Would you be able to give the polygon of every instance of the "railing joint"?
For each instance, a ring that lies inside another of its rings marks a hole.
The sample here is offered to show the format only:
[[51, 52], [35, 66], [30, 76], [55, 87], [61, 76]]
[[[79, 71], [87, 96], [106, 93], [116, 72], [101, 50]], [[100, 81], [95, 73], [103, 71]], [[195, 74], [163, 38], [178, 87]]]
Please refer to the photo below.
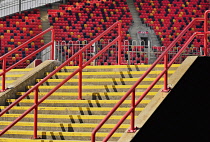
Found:
[[40, 137], [34, 138], [34, 136], [31, 136], [31, 139], [35, 139], [33, 140], [38, 139], [43, 139]]
[[7, 91], [9, 88], [7, 88], [3, 90], [0, 90], [0, 93]]
[[166, 92], [166, 93], [171, 91], [173, 89], [170, 87], [166, 88], [168, 89], [164, 89], [160, 92]]
[[134, 129], [132, 130], [130, 129], [126, 132], [129, 133], [135, 133], [139, 128], [138, 127], [134, 127]]

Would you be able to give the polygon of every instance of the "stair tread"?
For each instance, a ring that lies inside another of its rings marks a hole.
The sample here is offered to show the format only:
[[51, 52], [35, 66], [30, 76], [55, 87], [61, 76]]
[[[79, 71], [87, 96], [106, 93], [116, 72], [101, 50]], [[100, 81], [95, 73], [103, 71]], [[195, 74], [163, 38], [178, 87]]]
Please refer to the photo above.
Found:
[[[8, 72], [19, 72], [26, 71], [30, 71], [34, 68], [26, 68], [24, 69], [12, 69]], [[2, 69], [0, 69], [0, 72], [2, 72]]]
[[[77, 104], [82, 103], [114, 103], [114, 104], [119, 102], [119, 100], [46, 100], [41, 103], [54, 103], [52, 104], [61, 103], [73, 103]], [[34, 100], [32, 99], [25, 99], [21, 100], [21, 103], [34, 103]], [[126, 100], [125, 99], [124, 104], [130, 104], [131, 102], [130, 100]], [[151, 101], [149, 100], [142, 100], [141, 103], [148, 103]], [[7, 99], [7, 102], [13, 102], [17, 99]]]
[[[112, 88], [130, 88], [134, 85], [85, 85], [81, 87], [84, 89], [97, 89]], [[78, 89], [78, 86], [62, 86], [58, 89]], [[53, 89], [57, 86], [39, 86], [39, 89]], [[135, 88], [147, 88], [151, 85], [139, 85]], [[163, 85], [156, 85], [152, 88], [162, 88]], [[27, 86], [27, 89], [29, 89], [33, 87], [34, 86]]]
[[[126, 92], [83, 92], [82, 95], [85, 96], [92, 96], [96, 95], [94, 96], [100, 95], [100, 96], [104, 95], [102, 96], [108, 96], [106, 95], [111, 96], [120, 96], [125, 95]], [[78, 96], [78, 92], [55, 92], [51, 95], [54, 96]], [[49, 92], [39, 92], [39, 95], [45, 95]], [[154, 95], [158, 92], [150, 92], [146, 95]], [[23, 95], [26, 93], [24, 92], [18, 92], [17, 95]], [[143, 92], [136, 92], [136, 95], [142, 95]], [[29, 95], [34, 95], [34, 93], [30, 93]]]
[[[107, 79], [101, 78], [85, 78], [81, 80], [84, 82], [96, 82], [101, 81], [106, 82], [121, 81], [136, 81], [140, 78], [105, 78]], [[65, 79], [49, 79], [45, 82], [60, 82], [64, 80]], [[157, 78], [146, 78], [142, 81], [153, 81]], [[67, 81], [68, 82], [78, 82], [78, 79], [69, 79], [71, 80]], [[36, 81], [38, 82], [42, 80], [43, 79], [37, 79]], [[162, 81], [165, 79], [161, 78], [160, 81]]]
[[[38, 118], [47, 118], [62, 119], [98, 119], [100, 120], [104, 118], [106, 116], [104, 115], [59, 115], [55, 114], [57, 115], [44, 114], [40, 114], [39, 113]], [[1, 117], [18, 117], [22, 114], [5, 114]], [[120, 119], [123, 117], [119, 115], [114, 115], [109, 118], [110, 119]], [[34, 118], [34, 114], [28, 114], [24, 117], [27, 118]], [[130, 119], [130, 116], [128, 116], [127, 119]]]
[[[113, 69], [118, 68], [137, 68], [135, 67], [142, 68], [147, 68], [151, 66], [152, 65], [103, 65], [103, 70], [104, 69], [109, 68], [115, 68]], [[85, 69], [101, 69], [102, 67], [102, 66], [89, 66], [85, 67]], [[77, 66], [67, 66], [63, 68], [61, 69], [75, 69], [79, 67]], [[174, 64], [170, 67], [178, 67], [181, 65], [179, 64]], [[156, 67], [164, 67], [164, 65], [162, 64], [157, 64]]]
[[[40, 122], [39, 121], [38, 126], [43, 127], [81, 127], [90, 128], [94, 128], [99, 124], [89, 123], [51, 123], [53, 122], [47, 123]], [[18, 122], [18, 123], [14, 125], [16, 126], [34, 126], [34, 123], [32, 122]], [[117, 124], [104, 124], [102, 128], [112, 128]], [[0, 125], [8, 125], [12, 122], [10, 121], [1, 121]], [[127, 128], [131, 125], [129, 124], [122, 124], [120, 128]]]
[[[147, 71], [117, 71], [113, 72], [83, 72], [82, 75], [115, 75], [130, 74], [142, 74], [146, 72]], [[69, 76], [71, 72], [59, 72], [57, 73], [53, 74], [56, 75]], [[151, 71], [150, 74], [159, 74], [163, 71]], [[175, 70], [170, 70], [169, 69], [168, 74], [171, 74], [175, 72]], [[46, 75], [50, 74], [50, 72], [47, 72]], [[78, 74], [79, 73], [75, 74], [78, 75]]]
[[[35, 142], [33, 141], [38, 142], [90, 142], [90, 140], [85, 141], [81, 140], [57, 140], [43, 139], [25, 139], [11, 138], [0, 138], [0, 141], [3, 142], [12, 142], [10, 141], [15, 142]], [[117, 142], [115, 141], [107, 141], [110, 142]], [[98, 142], [102, 142], [100, 141], [95, 141]]]
[[[109, 111], [113, 108], [111, 107], [38, 107], [38, 110], [50, 110], [59, 111], [57, 110], [61, 111], [63, 110], [74, 111]], [[25, 106], [15, 106], [10, 110], [26, 110], [30, 108], [31, 107]], [[125, 107], [121, 107], [121, 108], [116, 109], [119, 111], [126, 111], [130, 108]], [[141, 111], [145, 108], [139, 108], [139, 107], [134, 110], [138, 111]], [[0, 109], [4, 109], [8, 106], [0, 106]]]
[[21, 77], [25, 74], [7, 74], [6, 77]]
[[[37, 134], [40, 135], [47, 135], [62, 136], [60, 135], [65, 136], [91, 136], [92, 133], [90, 132], [70, 132], [54, 131], [37, 131]], [[33, 135], [34, 131], [26, 130], [9, 130], [4, 134], [11, 134], [26, 135]], [[107, 135], [109, 133], [99, 132], [95, 135], [99, 137], [103, 137]], [[115, 133], [111, 136], [116, 137], [121, 137], [123, 133]]]
[[[40, 142], [91, 142], [89, 141], [84, 141], [78, 140], [80, 141], [76, 140], [56, 140], [42, 139], [25, 139], [11, 138], [0, 138], [0, 141], [3, 142], [12, 142], [10, 141], [15, 142], [33, 142], [31, 141]], [[100, 141], [95, 141], [98, 142]], [[113, 141], [108, 141], [111, 142]]]

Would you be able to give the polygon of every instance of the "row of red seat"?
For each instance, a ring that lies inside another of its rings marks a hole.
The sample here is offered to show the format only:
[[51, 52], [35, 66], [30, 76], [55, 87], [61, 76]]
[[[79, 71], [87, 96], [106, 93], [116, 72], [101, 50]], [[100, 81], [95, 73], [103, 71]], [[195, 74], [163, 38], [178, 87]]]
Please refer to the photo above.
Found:
[[[0, 18], [0, 40], [1, 38], [0, 47], [0, 56], [1, 56], [15, 48], [43, 31], [42, 30], [40, 15], [40, 11], [37, 9], [33, 9], [35, 10], [25, 11], [21, 13], [16, 13], [12, 15], [3, 17], [4, 18]], [[30, 44], [19, 51], [18, 51], [8, 58], [7, 66], [9, 66], [15, 63], [21, 59], [21, 58], [26, 56], [36, 50], [44, 44], [44, 42], [43, 38], [39, 38], [31, 43]], [[32, 58], [28, 60], [24, 63], [18, 66], [18, 68], [22, 68], [25, 67], [33, 61], [36, 57], [32, 57]]]
[[[128, 30], [132, 22], [132, 17], [127, 4], [126, 0], [102, 1], [87, 1], [85, 0], [81, 2], [74, 2], [70, 1], [67, 5], [60, 5], [59, 10], [48, 10], [49, 18], [51, 25], [55, 30], [56, 34], [55, 41], [89, 41], [97, 37], [101, 33], [117, 21], [122, 21], [122, 41], [131, 39]], [[117, 29], [112, 31], [108, 34], [102, 38], [106, 40], [111, 40], [117, 37], [118, 33]], [[101, 64], [113, 64], [118, 62], [110, 56], [108, 58], [103, 58], [103, 62], [98, 62]], [[76, 52], [71, 49], [67, 49], [62, 51], [66, 54], [67, 58], [72, 54]], [[79, 65], [77, 60], [72, 63], [72, 65]], [[116, 49], [112, 55], [116, 57]], [[74, 47], [74, 50], [77, 50], [78, 47]], [[91, 54], [88, 50], [86, 54]], [[106, 56], [105, 54], [102, 56]]]
[[[139, 13], [142, 20], [142, 22], [146, 23], [149, 26], [154, 30], [162, 45], [162, 46], [167, 47], [179, 34], [193, 18], [199, 17], [203, 17], [205, 10], [209, 9], [209, 2], [206, 0], [196, 0], [198, 1], [191, 0], [187, 1], [175, 0], [163, 0], [161, 1], [157, 0], [153, 0], [148, 2], [140, 0], [135, 0], [135, 4], [136, 8]], [[182, 39], [177, 42], [176, 47], [180, 46], [180, 48], [195, 31], [203, 31], [203, 23], [199, 22], [197, 22], [183, 37]], [[194, 50], [190, 50], [191, 48], [196, 49], [195, 48], [199, 50], [203, 45], [204, 41], [202, 36], [197, 36], [195, 40], [192, 41], [187, 49], [187, 53], [192, 54], [190, 53], [195, 54]], [[161, 54], [161, 52], [162, 47], [153, 47], [154, 50], [157, 51], [159, 50]], [[159, 57], [160, 54], [155, 54]], [[201, 54], [198, 51], [197, 54]]]
[[[204, 11], [208, 9], [209, 7], [209, 2], [205, 0], [199, 0], [196, 2], [192, 0], [186, 2], [180, 1], [172, 1], [164, 0], [160, 2], [158, 1], [143, 2], [140, 0], [136, 0], [135, 5], [140, 14], [140, 18], [146, 23], [154, 29], [155, 33], [159, 36], [160, 40], [161, 41], [163, 46], [168, 46], [177, 36], [192, 19], [198, 17], [203, 17]], [[198, 23], [197, 25], [193, 26], [193, 30], [189, 31], [190, 35], [195, 31], [199, 31], [204, 29], [203, 28], [202, 24]], [[192, 43], [199, 47], [203, 45], [202, 38], [200, 38], [201, 40], [200, 44], [196, 43]], [[179, 46], [181, 46], [185, 43], [180, 41], [181, 42], [178, 42]], [[186, 35], [186, 39], [190, 38]], [[169, 39], [167, 39], [168, 37], [169, 35]]]

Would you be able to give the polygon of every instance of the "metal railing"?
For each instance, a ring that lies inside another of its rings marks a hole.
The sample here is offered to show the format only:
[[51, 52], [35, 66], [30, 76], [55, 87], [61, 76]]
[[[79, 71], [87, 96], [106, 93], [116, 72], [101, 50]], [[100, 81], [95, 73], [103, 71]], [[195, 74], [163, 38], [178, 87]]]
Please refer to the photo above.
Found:
[[[15, 48], [9, 52], [4, 55], [0, 57], [0, 62], [2, 62], [2, 73], [1, 71], [0, 76], [2, 76], [2, 90], [0, 91], [5, 91], [6, 89], [5, 81], [6, 79], [6, 73], [12, 69], [13, 69], [30, 58], [34, 56], [36, 56], [37, 53], [39, 53], [48, 47], [51, 46], [51, 54], [50, 59], [53, 60], [54, 60], [54, 29], [50, 28], [37, 35], [29, 40], [25, 42], [19, 46]], [[26, 46], [30, 43], [39, 38], [45, 34], [47, 33], [49, 32], [53, 33], [51, 35], [51, 41], [38, 49], [33, 52], [27, 56], [23, 58], [17, 62], [7, 68], [6, 64], [7, 62], [8, 57], [15, 53], [17, 51]]]
[[[122, 47], [121, 52], [122, 64], [132, 65], [141, 64], [151, 64], [165, 51], [166, 47], [164, 46], [158, 47], [160, 46], [146, 47], [145, 45], [141, 45], [139, 41], [135, 40], [129, 41], [130, 40], [126, 40], [122, 41]], [[75, 54], [78, 50], [82, 48], [89, 43], [87, 42], [89, 41], [82, 41], [76, 40], [78, 41], [56, 41], [55, 44], [55, 59], [61, 62], [64, 62], [69, 58]], [[83, 61], [88, 61], [90, 56], [92, 57], [98, 53], [98, 51], [112, 41], [112, 40], [103, 41], [105, 40], [101, 41], [95, 42], [92, 47], [89, 51], [84, 52], [83, 57]], [[180, 63], [188, 56], [203, 55], [203, 48], [201, 47], [194, 47], [188, 46], [185, 51], [181, 54], [180, 58], [174, 63]], [[115, 62], [113, 64], [117, 64], [117, 55], [116, 57], [117, 50], [116, 45], [112, 45], [106, 52], [102, 54], [102, 56], [109, 55], [111, 56], [106, 56], [106, 59], [110, 60]], [[169, 52], [169, 59], [173, 58], [178, 52], [181, 48], [180, 46], [176, 47], [173, 47]], [[97, 58], [90, 64], [95, 66], [98, 65], [104, 65], [106, 61], [99, 59], [101, 58]], [[76, 59], [69, 64], [71, 66], [76, 66], [79, 64], [75, 64]], [[163, 59], [162, 62], [160, 63], [163, 63]]]
[[[78, 73], [78, 99], [81, 100], [82, 98], [82, 70], [87, 66], [96, 58], [102, 54], [104, 52], [111, 46], [117, 42], [118, 42], [118, 63], [120, 66], [121, 62], [120, 56], [121, 52], [121, 25], [123, 25], [119, 22], [116, 22], [110, 27], [105, 31], [102, 33], [88, 44], [77, 52], [71, 57], [53, 71], [38, 83], [30, 89], [23, 95], [20, 97], [1, 112], [0, 113], [0, 117], [10, 110], [13, 106], [17, 105], [20, 101], [26, 97], [32, 92], [34, 92], [34, 104], [27, 110], [10, 124], [6, 127], [0, 132], [0, 137], [12, 127], [29, 113], [33, 110], [34, 110], [34, 133], [33, 138], [36, 139], [38, 138], [37, 133], [37, 122], [38, 106], [53, 93], [57, 90], [65, 83], [74, 76]], [[76, 58], [80, 59], [79, 60], [79, 67], [61, 82], [53, 89], [46, 94], [45, 96], [38, 100], [38, 91], [39, 87], [56, 73], [59, 71], [71, 61]], [[111, 42], [102, 49], [93, 57], [88, 61], [84, 63], [83, 62], [82, 58], [83, 52], [87, 49], [92, 46], [92, 44], [99, 40], [102, 37], [111, 31], [115, 29], [115, 27], [118, 27], [118, 36]]]
[[[204, 18], [196, 18], [191, 21], [179, 35], [165, 50], [151, 66], [138, 80], [127, 92], [113, 108], [99, 124], [92, 132], [91, 138], [91, 142], [95, 142], [96, 140], [95, 136], [97, 132], [106, 122], [124, 101], [127, 98], [132, 94], [131, 99], [131, 106], [130, 108], [110, 132], [103, 140], [103, 142], [107, 142], [109, 139], [119, 127], [126, 119], [129, 115], [131, 116], [129, 132], [135, 132], [136, 130], [134, 121], [135, 119], [135, 109], [137, 106], [144, 98], [147, 94], [154, 86], [159, 80], [163, 75], [164, 77], [163, 92], [167, 92], [170, 91], [170, 87], [169, 89], [167, 85], [168, 79], [168, 70], [174, 62], [181, 54], [192, 40], [198, 35], [204, 35], [204, 56], [208, 56], [207, 43], [207, 35], [210, 34], [210, 30], [209, 32], [207, 28], [207, 24], [208, 13], [210, 13], [210, 10], [207, 10], [204, 15]], [[168, 64], [168, 53], [171, 48], [175, 45], [178, 40], [182, 38], [182, 37], [186, 32], [186, 31], [194, 25], [196, 21], [204, 21], [204, 32], [195, 32], [186, 42], [183, 46], [178, 52], [171, 60]], [[164, 60], [164, 69], [158, 76], [150, 85], [139, 98], [135, 102], [135, 90], [136, 88], [142, 81], [151, 71], [163, 58]]]

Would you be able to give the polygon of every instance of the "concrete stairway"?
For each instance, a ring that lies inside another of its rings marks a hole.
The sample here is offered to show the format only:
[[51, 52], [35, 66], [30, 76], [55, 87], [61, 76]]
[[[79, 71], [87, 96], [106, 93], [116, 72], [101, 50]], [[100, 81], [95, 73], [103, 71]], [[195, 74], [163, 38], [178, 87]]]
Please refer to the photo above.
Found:
[[[47, 12], [48, 8], [46, 7], [41, 7], [40, 10], [41, 21], [42, 25], [42, 29], [43, 31], [49, 28], [50, 28], [50, 23], [48, 18], [48, 14]], [[48, 48], [43, 50], [40, 55], [39, 53], [37, 58], [40, 59], [42, 59], [42, 61], [47, 60], [49, 55], [48, 54], [50, 53], [48, 53], [50, 49], [48, 46]], [[46, 44], [50, 42], [51, 40], [51, 32], [49, 32], [44, 35], [43, 36], [44, 40], [44, 44]]]
[[160, 46], [160, 44], [154, 32], [154, 30], [153, 30], [145, 24], [143, 24], [139, 16], [138, 10], [137, 12], [136, 10], [136, 6], [135, 8], [134, 1], [132, 0], [127, 0], [127, 3], [128, 5], [133, 18], [133, 24], [130, 29], [130, 33], [132, 40], [136, 40], [136, 41], [138, 40], [137, 35], [137, 31], [148, 31], [150, 34], [152, 42], [152, 45], [150, 46]]
[[[60, 4], [58, 1], [57, 3], [55, 3], [51, 4], [51, 8], [50, 6], [46, 7], [48, 6], [41, 7], [39, 8], [40, 12], [42, 27], [42, 29], [43, 31], [49, 28], [50, 28], [50, 23], [48, 17], [48, 9], [58, 9]], [[41, 60], [44, 61], [48, 59], [49, 55], [50, 48], [48, 48], [44, 50], [43, 51], [42, 53], [37, 55], [38, 60], [39, 59], [43, 59]], [[49, 32], [44, 35], [43, 36], [44, 40], [44, 44], [46, 44], [50, 42], [51, 40], [51, 32]]]
[[[83, 100], [77, 100], [78, 93], [77, 92], [77, 82], [78, 80], [76, 76], [70, 80], [41, 104], [38, 108], [38, 134], [41, 140], [34, 140], [29, 138], [33, 135], [33, 112], [29, 114], [18, 123], [10, 130], [7, 133], [0, 137], [0, 142], [12, 142], [10, 141], [19, 142], [31, 141], [42, 142], [58, 142], [62, 141], [75, 142], [89, 142], [92, 131], [105, 116], [134, 83], [145, 71], [150, 65], [123, 65], [119, 66], [115, 65], [116, 66], [89, 66], [84, 69], [83, 76]], [[6, 114], [0, 117], [0, 129], [2, 129], [31, 106], [34, 101], [32, 92], [26, 99], [21, 101], [18, 105], [14, 107]], [[97, 141], [101, 141], [115, 125], [128, 109], [130, 105], [131, 100], [128, 98], [97, 134]], [[68, 66], [64, 68], [45, 83], [39, 88], [39, 99], [43, 97], [46, 93], [73, 71], [78, 67], [72, 66]], [[146, 79], [136, 88], [136, 97], [139, 97], [142, 93], [160, 72], [163, 69], [163, 65], [158, 65]], [[163, 80], [162, 78], [158, 83], [140, 104], [136, 109], [136, 117], [150, 101], [159, 89], [162, 88]], [[124, 132], [129, 126], [129, 122], [130, 116], [128, 118], [111, 138], [110, 141], [115, 142], [121, 137]], [[174, 64], [169, 71], [170, 76], [174, 72], [179, 65]], [[15, 99], [8, 99], [7, 101], [9, 104], [15, 101]], [[17, 92], [17, 96], [23, 95], [25, 92]], [[7, 106], [0, 106], [1, 111]], [[38, 83], [41, 79], [37, 79]], [[28, 89], [32, 87], [28, 85]]]
[[137, 37], [137, 32], [140, 31], [148, 31], [150, 35], [150, 44], [149, 48], [145, 48], [145, 52], [146, 52], [149, 59], [149, 64], [152, 64], [156, 59], [156, 57], [151, 47], [154, 46], [160, 46], [160, 43], [153, 29], [152, 29], [148, 26], [145, 24], [143, 24], [139, 16], [139, 12], [137, 11], [133, 0], [127, 0], [127, 3], [128, 5], [133, 18], [133, 23], [129, 30], [131, 37], [134, 42], [133, 43], [134, 45], [138, 44], [136, 45], [141, 45], [139, 39]]
[[[34, 68], [27, 68], [25, 69], [13, 69], [9, 71], [6, 75], [6, 88], [10, 88], [10, 85], [17, 80], [17, 79], [21, 77], [25, 74], [33, 69]], [[2, 82], [0, 82], [0, 88], [2, 86]], [[2, 81], [2, 76], [1, 79]]]

